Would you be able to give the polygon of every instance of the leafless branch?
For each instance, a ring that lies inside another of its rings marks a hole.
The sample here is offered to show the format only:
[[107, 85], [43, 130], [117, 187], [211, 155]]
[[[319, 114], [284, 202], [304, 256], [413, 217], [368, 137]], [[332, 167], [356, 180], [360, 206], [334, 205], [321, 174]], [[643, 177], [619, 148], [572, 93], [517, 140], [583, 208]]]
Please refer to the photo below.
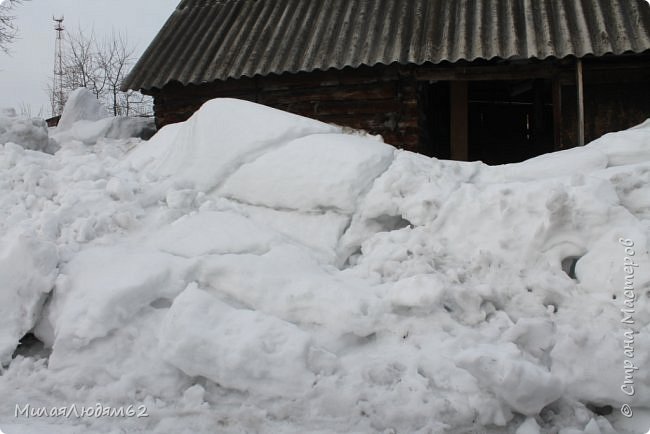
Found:
[[[65, 94], [79, 87], [87, 87], [115, 116], [120, 115], [128, 116], [133, 113], [144, 114], [151, 114], [152, 108], [151, 98], [147, 98], [136, 92], [125, 93], [120, 91], [120, 85], [128, 73], [134, 61], [134, 48], [129, 45], [126, 35], [113, 31], [110, 36], [100, 40], [96, 37], [94, 32], [86, 33], [80, 29], [75, 32], [66, 35], [66, 45], [63, 63], [63, 85]], [[53, 108], [57, 106], [54, 100], [56, 94], [52, 91], [51, 96]]]
[[15, 25], [15, 17], [12, 13], [13, 8], [17, 5], [21, 4], [24, 0], [8, 0], [0, 4], [0, 50], [8, 54], [9, 52], [9, 46], [15, 39], [17, 35], [17, 29]]

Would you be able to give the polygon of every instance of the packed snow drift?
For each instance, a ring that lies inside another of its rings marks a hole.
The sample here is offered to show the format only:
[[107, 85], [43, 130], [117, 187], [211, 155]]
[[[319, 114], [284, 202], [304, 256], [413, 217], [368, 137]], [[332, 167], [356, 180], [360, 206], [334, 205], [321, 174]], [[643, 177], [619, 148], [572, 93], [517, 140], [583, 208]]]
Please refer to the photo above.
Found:
[[607, 135], [586, 146], [504, 166], [437, 160], [393, 148], [378, 137], [346, 134], [341, 128], [243, 101], [223, 99], [209, 101], [186, 122], [163, 127], [150, 141], [127, 137], [143, 131], [131, 122], [108, 117], [80, 91], [68, 106], [59, 126], [48, 131], [42, 124], [5, 111], [0, 120], [0, 428], [7, 433], [551, 433], [570, 434], [645, 433], [650, 426], [650, 121], [632, 129]]

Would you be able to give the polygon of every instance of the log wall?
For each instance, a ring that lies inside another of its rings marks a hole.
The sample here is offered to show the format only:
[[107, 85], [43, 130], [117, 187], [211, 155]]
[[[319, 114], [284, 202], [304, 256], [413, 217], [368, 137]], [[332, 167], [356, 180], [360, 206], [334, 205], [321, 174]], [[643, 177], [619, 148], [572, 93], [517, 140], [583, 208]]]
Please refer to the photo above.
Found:
[[402, 73], [399, 68], [380, 66], [344, 70], [293, 74], [232, 80], [201, 85], [183, 86], [179, 83], [171, 83], [161, 90], [151, 92], [155, 100], [155, 111], [158, 127], [186, 120], [205, 102], [216, 97], [231, 97], [264, 104], [275, 108], [326, 122], [363, 130], [373, 134], [381, 134], [385, 141], [399, 147], [417, 152], [421, 150], [418, 105], [418, 85], [412, 75]]
[[[494, 64], [488, 62], [414, 66], [386, 66], [364, 67], [306, 73], [276, 75], [184, 86], [179, 83], [170, 83], [160, 90], [154, 89], [146, 93], [154, 96], [157, 127], [186, 120], [206, 101], [219, 97], [232, 97], [256, 102], [300, 115], [381, 135], [386, 142], [407, 150], [444, 158], [449, 158], [436, 144], [441, 138], [430, 130], [449, 114], [438, 111], [446, 110], [444, 102], [434, 100], [442, 96], [430, 92], [431, 83], [449, 83], [459, 80], [528, 80], [539, 78], [551, 80], [557, 85], [554, 89], [553, 104], [561, 102], [561, 110], [555, 110], [554, 121], [562, 124], [555, 133], [556, 150], [577, 146], [577, 120], [575, 80], [575, 59], [567, 58], [560, 61], [537, 61], [532, 63]], [[585, 134], [587, 143], [608, 132], [624, 129], [641, 122], [650, 116], [650, 55], [637, 56], [615, 56], [611, 58], [585, 60]], [[449, 135], [446, 127], [443, 136]]]
[[[586, 81], [584, 88], [585, 126], [585, 143], [592, 141], [607, 133], [623, 130], [636, 125], [650, 118], [650, 72], [646, 81], [625, 81], [621, 83], [603, 82], [589, 82], [589, 71], [585, 71]], [[577, 129], [576, 90], [575, 86], [565, 86], [563, 90], [563, 131], [562, 136], [563, 148], [569, 148], [577, 145]]]

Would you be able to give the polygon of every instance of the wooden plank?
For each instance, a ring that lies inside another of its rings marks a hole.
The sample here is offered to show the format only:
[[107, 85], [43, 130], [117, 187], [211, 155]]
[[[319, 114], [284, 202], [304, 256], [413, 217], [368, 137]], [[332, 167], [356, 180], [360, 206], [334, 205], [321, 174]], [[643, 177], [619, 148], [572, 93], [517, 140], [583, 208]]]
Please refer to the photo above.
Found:
[[553, 82], [552, 94], [553, 116], [554, 140], [554, 144], [555, 150], [559, 150], [563, 149], [562, 138], [562, 86], [560, 80], [556, 79]]
[[616, 83], [625, 82], [629, 83], [633, 82], [642, 83], [647, 83], [650, 79], [650, 61], [645, 68], [610, 68], [602, 67], [597, 65], [583, 64], [583, 73], [587, 73], [587, 75], [582, 77], [585, 84], [595, 84]]
[[[308, 113], [312, 115], [353, 115], [362, 116], [379, 114], [383, 114], [389, 112], [398, 112], [400, 107], [397, 100], [393, 99], [387, 100], [369, 100], [333, 101], [326, 100], [322, 101], [303, 102], [284, 104], [277, 104], [278, 107], [289, 107], [293, 111], [299, 111], [303, 113]], [[262, 98], [262, 101], [267, 102], [268, 100]]]
[[326, 100], [378, 100], [396, 98], [396, 87], [395, 83], [387, 82], [380, 82], [367, 85], [345, 86], [338, 86], [330, 88], [323, 88], [319, 87], [309, 88], [298, 88], [287, 91], [262, 91], [260, 102], [265, 103], [282, 104]]
[[400, 130], [413, 129], [417, 130], [419, 127], [419, 119], [417, 118], [412, 117], [404, 119], [398, 121], [397, 126]]
[[578, 146], [584, 146], [585, 142], [584, 108], [584, 97], [583, 74], [583, 67], [581, 59], [577, 59], [576, 68], [577, 99], [577, 116], [578, 138]]
[[177, 83], [173, 83], [166, 86], [162, 89], [161, 94], [166, 95], [175, 95], [194, 96], [218, 94], [222, 92], [237, 91], [243, 90], [246, 91], [256, 90], [256, 84], [254, 80], [249, 78], [244, 78], [239, 80], [216, 81], [212, 83], [200, 85], [192, 85], [182, 86]]
[[301, 72], [294, 74], [287, 73], [280, 75], [272, 75], [254, 78], [260, 87], [270, 90], [283, 90], [295, 88], [306, 88], [320, 86], [328, 87], [352, 84], [366, 84], [384, 81], [394, 81], [398, 79], [397, 71], [393, 68], [378, 65], [374, 67], [346, 68], [342, 70], [334, 70], [305, 72]]
[[468, 87], [466, 81], [453, 81], [450, 83], [451, 115], [451, 157], [453, 160], [466, 161], [469, 159], [468, 139]]
[[545, 134], [546, 129], [544, 111], [544, 107], [545, 103], [544, 98], [544, 81], [540, 80], [534, 80], [533, 88], [534, 90], [534, 99], [533, 104], [534, 118], [533, 116], [534, 124], [534, 135], [536, 142], [543, 135]]
[[537, 78], [551, 78], [558, 74], [560, 67], [551, 63], [542, 63], [544, 64], [502, 65], [474, 66], [440, 66], [422, 67], [416, 70], [414, 74], [417, 80], [456, 81], [456, 80], [467, 81], [508, 80]]

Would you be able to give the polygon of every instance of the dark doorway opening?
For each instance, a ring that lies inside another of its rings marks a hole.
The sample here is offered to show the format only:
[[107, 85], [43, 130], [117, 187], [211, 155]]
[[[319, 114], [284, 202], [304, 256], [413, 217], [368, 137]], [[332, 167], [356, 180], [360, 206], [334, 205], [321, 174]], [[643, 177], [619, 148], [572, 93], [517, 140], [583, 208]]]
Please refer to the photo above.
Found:
[[420, 103], [423, 109], [421, 113], [423, 120], [422, 124], [425, 128], [422, 132], [424, 145], [421, 150], [423, 154], [441, 159], [452, 159], [450, 145], [451, 141], [450, 88], [449, 82], [445, 81], [441, 81], [423, 85], [421, 90], [420, 99]]
[[[519, 162], [555, 150], [555, 141], [553, 119], [553, 84], [551, 80], [539, 79], [507, 80], [456, 82], [443, 81], [431, 83], [424, 87], [422, 96], [424, 104], [426, 131], [423, 132], [428, 154], [441, 159], [458, 158], [453, 154], [462, 155], [458, 150], [466, 147], [465, 154], [470, 161], [479, 160], [492, 165]], [[459, 134], [451, 129], [466, 128], [466, 136], [460, 135], [464, 142], [460, 145], [452, 143]], [[459, 83], [467, 89], [461, 92], [452, 92], [452, 87], [458, 89]]]
[[539, 79], [537, 80], [505, 81], [477, 81], [469, 83], [468, 98], [468, 132], [469, 160], [482, 160], [487, 164], [501, 164], [519, 162], [554, 150], [552, 91], [552, 81]]

